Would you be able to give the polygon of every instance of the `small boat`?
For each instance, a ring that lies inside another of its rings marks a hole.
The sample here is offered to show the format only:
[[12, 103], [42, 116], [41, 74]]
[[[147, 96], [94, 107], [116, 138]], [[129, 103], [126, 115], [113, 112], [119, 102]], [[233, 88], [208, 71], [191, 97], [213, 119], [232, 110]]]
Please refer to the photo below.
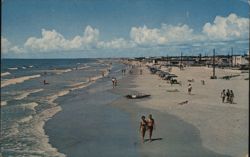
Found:
[[138, 99], [145, 98], [150, 96], [152, 95], [145, 94], [141, 94], [137, 95], [135, 94], [132, 94], [124, 96], [127, 97], [129, 99]]

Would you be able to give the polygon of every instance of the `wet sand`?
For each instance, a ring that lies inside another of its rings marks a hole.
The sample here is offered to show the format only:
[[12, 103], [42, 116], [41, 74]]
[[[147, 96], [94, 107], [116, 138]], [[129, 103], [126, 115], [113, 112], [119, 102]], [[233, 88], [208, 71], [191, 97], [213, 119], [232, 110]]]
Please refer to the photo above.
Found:
[[118, 156], [125, 157], [129, 156], [134, 157], [138, 156], [135, 146], [135, 142], [136, 134], [134, 134], [129, 115], [117, 108], [112, 107], [108, 104], [121, 96], [115, 95], [107, 91], [112, 87], [111, 82], [107, 79], [108, 82], [94, 84], [84, 89], [76, 91], [58, 99], [57, 102], [62, 107], [62, 111], [57, 114], [45, 124], [46, 133], [49, 137], [49, 141], [53, 147], [57, 148], [59, 152], [64, 154], [69, 157], [80, 157], [84, 156], [93, 157], [116, 157]]

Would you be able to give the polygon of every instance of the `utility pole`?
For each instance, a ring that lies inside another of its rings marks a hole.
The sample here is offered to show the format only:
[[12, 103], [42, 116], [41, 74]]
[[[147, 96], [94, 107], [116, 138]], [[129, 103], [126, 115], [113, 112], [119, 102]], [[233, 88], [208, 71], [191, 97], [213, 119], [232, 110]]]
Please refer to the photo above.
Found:
[[231, 67], [233, 67], [233, 47], [231, 47]]
[[201, 52], [200, 54], [199, 52], [199, 64], [201, 64], [202, 56]]
[[181, 55], [180, 66], [180, 71], [182, 68], [182, 53], [181, 51]]
[[169, 59], [167, 54], [167, 60], [166, 58], [167, 62], [168, 63], [166, 63], [168, 67], [169, 65]]
[[213, 76], [211, 76], [211, 79], [216, 79], [217, 77], [215, 75], [215, 49], [213, 49]]

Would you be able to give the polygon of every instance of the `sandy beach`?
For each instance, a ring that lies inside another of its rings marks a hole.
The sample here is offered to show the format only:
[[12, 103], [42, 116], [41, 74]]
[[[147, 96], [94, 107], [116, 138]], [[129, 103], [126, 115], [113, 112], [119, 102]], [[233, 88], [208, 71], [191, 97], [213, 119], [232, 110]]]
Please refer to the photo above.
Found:
[[[212, 74], [212, 68], [202, 67], [188, 67], [184, 70], [180, 71], [179, 68], [173, 68], [171, 72], [178, 76], [178, 80], [182, 82], [182, 86], [178, 85], [171, 85], [167, 83], [158, 76], [150, 74], [150, 73], [145, 66], [142, 75], [137, 75], [133, 81], [134, 87], [130, 89], [132, 90], [143, 93], [151, 94], [151, 98], [141, 101], [135, 103], [140, 107], [149, 109], [149, 112], [155, 110], [163, 114], [167, 114], [173, 116], [178, 117], [179, 120], [189, 124], [197, 130], [194, 133], [199, 137], [201, 146], [208, 150], [221, 154], [238, 157], [245, 156], [248, 154], [248, 114], [249, 116], [248, 107], [248, 86], [249, 82], [243, 79], [249, 76], [247, 74], [241, 74], [240, 71], [220, 69], [215, 70], [217, 77], [234, 74], [239, 74], [241, 75], [230, 80], [218, 79], [214, 80], [208, 79]], [[232, 89], [235, 94], [235, 104], [223, 103], [221, 102], [220, 93], [224, 89]], [[170, 123], [170, 119], [159, 119], [156, 114], [155, 118], [158, 122], [159, 129], [163, 129], [165, 127], [175, 127], [177, 124]], [[188, 79], [194, 79], [194, 82], [191, 83], [193, 88], [191, 96], [187, 94]], [[186, 127], [176, 126], [181, 127], [179, 131], [183, 133], [186, 138], [190, 137], [190, 134], [185, 131]], [[156, 151], [159, 153], [167, 148], [168, 140], [166, 139], [174, 137], [163, 137], [166, 146], [162, 146], [162, 150]], [[194, 152], [192, 156], [205, 156], [201, 154], [195, 148], [189, 150]], [[187, 145], [192, 144], [195, 138], [191, 138], [187, 141]], [[188, 101], [188, 104], [179, 105], [179, 103], [184, 101]], [[166, 92], [170, 90], [176, 89], [180, 92]], [[205, 80], [205, 85], [201, 85], [201, 80]], [[178, 155], [180, 147], [175, 150]], [[155, 157], [160, 155], [155, 152]], [[165, 155], [170, 155], [167, 151]], [[155, 137], [158, 134], [156, 130]], [[159, 132], [165, 130], [158, 130]], [[179, 138], [175, 136], [176, 140]]]

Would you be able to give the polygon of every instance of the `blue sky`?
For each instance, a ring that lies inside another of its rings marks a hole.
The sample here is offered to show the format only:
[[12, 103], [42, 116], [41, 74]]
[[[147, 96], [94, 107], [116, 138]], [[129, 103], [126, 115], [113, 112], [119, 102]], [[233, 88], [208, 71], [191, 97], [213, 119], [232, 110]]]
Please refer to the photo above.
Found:
[[216, 48], [218, 53], [226, 55], [232, 46], [236, 52], [241, 53], [248, 51], [249, 27], [248, 16], [249, 18], [249, 2], [246, 0], [2, 0], [2, 32], [1, 36], [2, 50], [2, 57], [31, 58], [64, 58], [87, 57], [123, 57], [146, 56], [154, 56], [177, 55], [182, 51], [187, 55], [194, 55], [200, 53], [210, 53], [212, 48]]

